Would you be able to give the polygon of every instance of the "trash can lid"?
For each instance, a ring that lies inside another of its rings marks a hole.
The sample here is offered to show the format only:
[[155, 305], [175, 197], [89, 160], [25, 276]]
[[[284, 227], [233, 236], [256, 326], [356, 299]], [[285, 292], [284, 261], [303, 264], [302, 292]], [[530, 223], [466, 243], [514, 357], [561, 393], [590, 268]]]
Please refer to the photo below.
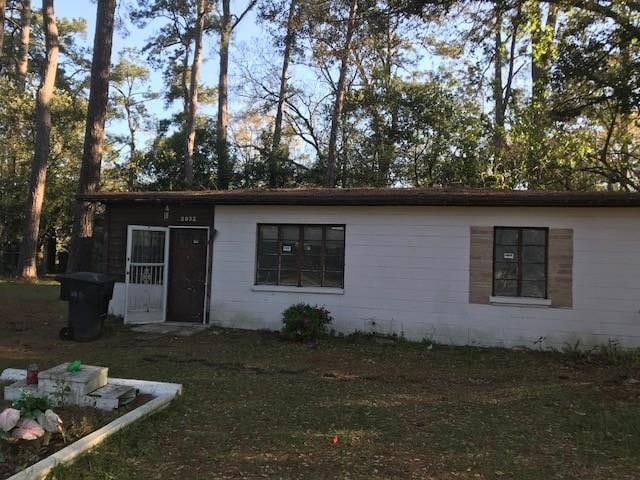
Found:
[[55, 281], [61, 282], [65, 280], [74, 280], [81, 281], [89, 283], [100, 284], [112, 282], [116, 279], [111, 275], [103, 273], [89, 272], [73, 272], [75, 273], [60, 274], [55, 277]]

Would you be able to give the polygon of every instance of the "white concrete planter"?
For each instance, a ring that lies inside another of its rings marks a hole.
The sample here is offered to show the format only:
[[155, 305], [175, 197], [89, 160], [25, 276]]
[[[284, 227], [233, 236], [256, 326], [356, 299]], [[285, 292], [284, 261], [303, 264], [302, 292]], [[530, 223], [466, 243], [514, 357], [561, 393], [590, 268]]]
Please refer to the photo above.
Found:
[[[109, 436], [136, 421], [167, 407], [174, 398], [182, 393], [182, 384], [115, 378], [108, 378], [109, 383], [131, 386], [137, 388], [140, 393], [153, 395], [155, 398], [120, 417], [99, 429], [73, 443], [31, 466], [11, 476], [6, 480], [40, 480], [50, 473], [52, 469], [58, 465], [69, 463], [82, 454], [97, 446]], [[26, 378], [26, 370], [10, 369], [5, 369], [0, 376], [0, 381], [17, 381]]]

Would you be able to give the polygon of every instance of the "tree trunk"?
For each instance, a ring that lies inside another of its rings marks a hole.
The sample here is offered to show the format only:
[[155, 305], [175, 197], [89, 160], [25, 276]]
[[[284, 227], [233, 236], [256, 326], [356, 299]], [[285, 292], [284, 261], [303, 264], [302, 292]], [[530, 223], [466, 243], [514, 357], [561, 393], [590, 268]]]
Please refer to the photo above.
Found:
[[282, 135], [282, 128], [285, 100], [286, 100], [288, 79], [288, 71], [291, 55], [296, 39], [296, 34], [294, 26], [295, 13], [297, 0], [291, 0], [289, 7], [286, 29], [282, 68], [281, 73], [277, 107], [274, 125], [274, 129], [272, 147], [269, 158], [269, 187], [276, 188], [274, 187], [282, 186], [279, 178], [281, 169], [281, 151], [280, 147]]
[[227, 136], [229, 119], [228, 110], [228, 77], [229, 49], [232, 31], [252, 8], [257, 4], [257, 0], [250, 0], [247, 6], [241, 14], [234, 17], [231, 12], [231, 0], [222, 0], [222, 16], [219, 20], [220, 44], [219, 49], [220, 53], [219, 66], [218, 99], [218, 106], [216, 132], [216, 149], [218, 165], [217, 174], [217, 188], [224, 190], [229, 188], [232, 176], [232, 167], [229, 155], [228, 142]]
[[350, 61], [351, 47], [352, 40], [356, 24], [356, 17], [358, 6], [358, 0], [351, 0], [345, 42], [341, 54], [341, 63], [340, 70], [331, 122], [324, 187], [335, 188], [336, 174], [337, 137], [345, 101], [348, 69]]
[[551, 49], [554, 39], [558, 10], [558, 4], [549, 4], [546, 21], [542, 21], [542, 6], [534, 5], [534, 12], [533, 27], [531, 35], [531, 104], [532, 126], [530, 133], [526, 164], [526, 170], [528, 187], [532, 189], [538, 188], [542, 179], [542, 171], [547, 149], [545, 138], [550, 125], [549, 110], [547, 102], [551, 61]]
[[494, 136], [493, 134], [494, 158], [498, 164], [502, 158], [505, 143], [504, 134], [505, 123], [502, 73], [504, 61], [503, 56], [502, 27], [502, 17], [503, 13], [501, 8], [498, 4], [495, 9], [494, 58], [494, 79], [493, 86], [494, 108]]
[[125, 98], [124, 105], [129, 133], [128, 145], [130, 153], [126, 171], [127, 190], [132, 191], [136, 188], [136, 169], [137, 167], [135, 163], [137, 149], [136, 134], [138, 126], [135, 119], [133, 111], [132, 112], [133, 107], [130, 102], [130, 98]]
[[54, 10], [53, 0], [44, 0], [42, 5], [47, 60], [36, 98], [36, 131], [32, 169], [28, 197], [26, 206], [23, 236], [20, 247], [18, 273], [20, 279], [26, 281], [35, 281], [37, 277], [36, 259], [38, 238], [41, 214], [44, 196], [50, 142], [51, 120], [50, 102], [53, 96], [58, 62], [58, 33]]
[[223, 14], [220, 20], [220, 57], [218, 91], [218, 108], [217, 117], [216, 148], [218, 164], [217, 181], [217, 185], [219, 189], [224, 190], [229, 188], [231, 175], [227, 136], [228, 124], [228, 75], [229, 47], [232, 30], [232, 18], [230, 8], [230, 0], [222, 0]]
[[[558, 8], [558, 4], [549, 4], [546, 22], [542, 23], [542, 18], [541, 6], [536, 6], [536, 20], [531, 39], [532, 45], [531, 75], [532, 81], [532, 102], [535, 107], [544, 103], [549, 80], [549, 73], [551, 54], [549, 48], [553, 42], [557, 20]], [[543, 43], [551, 43], [548, 45], [543, 45]], [[535, 54], [541, 50], [542, 53]], [[552, 35], [549, 39], [549, 33]]]
[[382, 138], [378, 173], [376, 185], [382, 187], [388, 186], [391, 172], [391, 167], [395, 158], [395, 140], [397, 136], [398, 126], [398, 104], [393, 88], [392, 67], [394, 59], [393, 41], [394, 35], [394, 28], [391, 23], [390, 18], [387, 18], [385, 23], [386, 31], [385, 61], [384, 68], [384, 79], [383, 83], [388, 113], [390, 120], [389, 124], [384, 124], [385, 128]]
[[185, 184], [192, 187], [194, 178], [193, 167], [193, 155], [195, 143], [195, 127], [197, 110], [198, 92], [198, 84], [202, 59], [202, 46], [205, 21], [208, 9], [208, 0], [198, 0], [197, 10], [197, 20], [195, 34], [195, 41], [193, 61], [191, 70], [190, 79], [189, 98], [186, 111], [185, 134], [184, 159]]
[[1, 58], [3, 54], [4, 36], [4, 28], [5, 16], [6, 4], [6, 0], [0, 0], [0, 58]]
[[[100, 186], [100, 173], [105, 134], [105, 124], [108, 96], [110, 68], [114, 23], [116, 0], [98, 0], [97, 7], [96, 29], [94, 40], [89, 99], [78, 194], [81, 195], [98, 191]], [[93, 222], [95, 210], [94, 204], [80, 200], [75, 203], [73, 233], [67, 271], [76, 271], [80, 269], [91, 269]]]
[[31, 0], [21, 0], [21, 6], [20, 25], [21, 29], [19, 53], [16, 70], [16, 81], [19, 88], [24, 91], [26, 87], [27, 76], [28, 72], [28, 59], [30, 39], [31, 15]]

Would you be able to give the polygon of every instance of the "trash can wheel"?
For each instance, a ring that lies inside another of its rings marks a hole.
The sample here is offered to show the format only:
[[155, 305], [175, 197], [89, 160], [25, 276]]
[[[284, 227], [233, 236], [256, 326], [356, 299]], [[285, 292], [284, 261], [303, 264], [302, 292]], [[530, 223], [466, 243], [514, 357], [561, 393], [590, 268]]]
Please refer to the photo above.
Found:
[[61, 329], [59, 333], [60, 339], [67, 341], [69, 340], [73, 340], [74, 337], [72, 328], [71, 328], [67, 326]]

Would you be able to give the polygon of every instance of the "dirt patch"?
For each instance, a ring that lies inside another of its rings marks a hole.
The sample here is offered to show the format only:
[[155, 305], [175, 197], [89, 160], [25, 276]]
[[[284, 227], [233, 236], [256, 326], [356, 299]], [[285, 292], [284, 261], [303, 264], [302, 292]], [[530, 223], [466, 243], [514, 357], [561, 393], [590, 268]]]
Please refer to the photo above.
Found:
[[[85, 408], [70, 406], [58, 407], [54, 409], [63, 421], [64, 435], [53, 435], [48, 445], [43, 445], [41, 440], [27, 442], [9, 443], [4, 441], [0, 443], [0, 480], [6, 479], [27, 467], [47, 457], [109, 423], [117, 418], [150, 401], [154, 397], [146, 394], [137, 396], [132, 402], [114, 411], [106, 411], [93, 408]], [[0, 399], [0, 412], [10, 406], [10, 402]]]

